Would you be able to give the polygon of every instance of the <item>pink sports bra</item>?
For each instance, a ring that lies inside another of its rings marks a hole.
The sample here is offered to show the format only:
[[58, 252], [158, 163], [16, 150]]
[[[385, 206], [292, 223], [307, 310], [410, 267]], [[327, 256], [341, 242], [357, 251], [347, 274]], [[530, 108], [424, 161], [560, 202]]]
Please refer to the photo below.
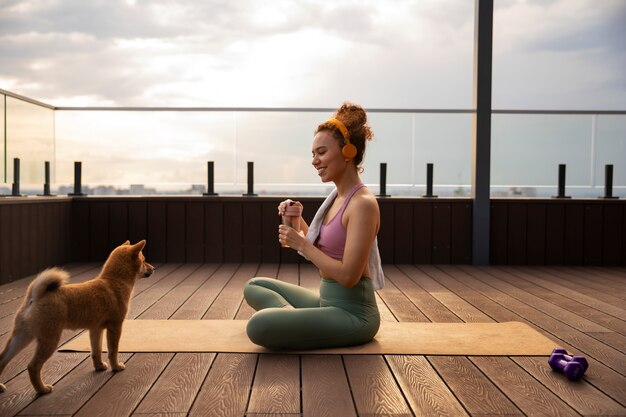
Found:
[[355, 185], [346, 198], [339, 210], [331, 220], [326, 224], [322, 224], [317, 242], [317, 247], [325, 254], [335, 259], [342, 259], [344, 252], [347, 232], [342, 223], [342, 217], [346, 207], [354, 194], [366, 185], [360, 184]]

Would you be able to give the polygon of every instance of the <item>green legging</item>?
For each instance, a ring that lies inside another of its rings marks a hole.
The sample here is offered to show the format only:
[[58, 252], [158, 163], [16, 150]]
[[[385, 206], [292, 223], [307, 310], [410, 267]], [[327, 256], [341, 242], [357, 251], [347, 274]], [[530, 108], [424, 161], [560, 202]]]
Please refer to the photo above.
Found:
[[[362, 277], [358, 284], [351, 288], [344, 287], [332, 279], [321, 278], [319, 296], [314, 292], [298, 286], [269, 278], [252, 278], [244, 288], [244, 296], [249, 305], [257, 311], [248, 322], [247, 333], [252, 342], [270, 349], [309, 349], [356, 345], [370, 341], [379, 330], [380, 318], [370, 278]], [[284, 307], [291, 305], [294, 309]]]

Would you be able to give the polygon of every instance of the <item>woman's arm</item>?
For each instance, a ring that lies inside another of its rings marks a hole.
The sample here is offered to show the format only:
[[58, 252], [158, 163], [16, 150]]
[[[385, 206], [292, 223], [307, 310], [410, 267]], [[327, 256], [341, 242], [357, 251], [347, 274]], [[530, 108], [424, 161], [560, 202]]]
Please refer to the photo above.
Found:
[[377, 202], [372, 195], [366, 194], [364, 195], [355, 195], [344, 213], [344, 217], [347, 221], [347, 236], [343, 259], [339, 260], [334, 259], [325, 254], [311, 243], [292, 229], [285, 226], [280, 226], [280, 241], [301, 252], [319, 268], [323, 276], [334, 279], [344, 286], [350, 288], [358, 283], [366, 267], [371, 247], [378, 231], [379, 223], [379, 211]]

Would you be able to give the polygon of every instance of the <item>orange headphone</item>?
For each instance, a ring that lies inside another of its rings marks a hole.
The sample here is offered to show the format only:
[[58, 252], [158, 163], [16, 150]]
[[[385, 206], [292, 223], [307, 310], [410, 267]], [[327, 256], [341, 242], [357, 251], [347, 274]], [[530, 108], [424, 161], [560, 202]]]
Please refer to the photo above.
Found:
[[342, 148], [342, 155], [346, 158], [352, 159], [356, 156], [357, 152], [356, 146], [350, 143], [349, 136], [350, 136], [349, 132], [343, 123], [339, 120], [335, 118], [331, 118], [326, 122], [332, 124], [338, 128], [342, 134], [344, 139], [346, 143]]

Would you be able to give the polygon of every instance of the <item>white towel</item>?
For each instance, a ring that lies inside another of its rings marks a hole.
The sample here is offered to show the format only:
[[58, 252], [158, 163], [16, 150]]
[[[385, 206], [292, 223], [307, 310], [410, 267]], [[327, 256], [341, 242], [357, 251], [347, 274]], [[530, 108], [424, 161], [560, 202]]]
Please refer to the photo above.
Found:
[[[378, 290], [384, 287], [384, 275], [376, 237], [371, 247], [368, 259], [368, 266], [374, 289]], [[333, 190], [324, 201], [315, 215], [313, 220], [309, 226], [308, 232], [306, 236], [307, 240], [314, 244], [317, 239], [318, 238], [323, 220], [327, 211], [332, 204], [337, 195], [337, 190], [333, 188]], [[304, 256], [301, 252], [297, 252], [301, 255]]]

